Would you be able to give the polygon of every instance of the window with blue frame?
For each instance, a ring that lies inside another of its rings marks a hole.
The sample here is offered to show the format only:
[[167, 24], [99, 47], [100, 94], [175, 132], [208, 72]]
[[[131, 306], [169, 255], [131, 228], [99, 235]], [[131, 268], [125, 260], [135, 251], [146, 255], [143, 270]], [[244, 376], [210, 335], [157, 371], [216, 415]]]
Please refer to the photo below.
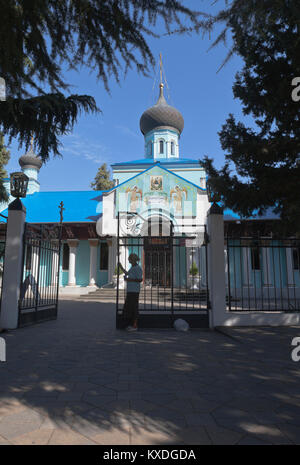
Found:
[[174, 141], [171, 141], [171, 155], [175, 155], [175, 146]]
[[165, 141], [161, 140], [159, 142], [159, 153], [162, 154], [164, 153], [164, 142]]

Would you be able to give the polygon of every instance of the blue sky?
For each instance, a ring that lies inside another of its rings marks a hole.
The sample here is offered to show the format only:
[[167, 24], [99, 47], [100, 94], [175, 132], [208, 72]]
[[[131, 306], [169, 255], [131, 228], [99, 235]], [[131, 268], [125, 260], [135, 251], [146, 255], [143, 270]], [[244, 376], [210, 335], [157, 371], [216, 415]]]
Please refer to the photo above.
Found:
[[[144, 140], [139, 128], [139, 120], [144, 110], [156, 102], [158, 94], [158, 81], [153, 89], [154, 80], [158, 67], [158, 62], [156, 68], [148, 78], [138, 74], [131, 69], [119, 85], [112, 79], [110, 83], [110, 95], [106, 92], [102, 82], [97, 81], [95, 73], [83, 68], [79, 73], [69, 72], [65, 74], [67, 81], [73, 85], [72, 92], [92, 95], [101, 109], [101, 114], [90, 116], [82, 114], [74, 128], [73, 133], [62, 138], [61, 152], [63, 157], [53, 157], [41, 168], [39, 178], [42, 191], [65, 190], [88, 190], [99, 166], [105, 162], [109, 165], [115, 162], [144, 158]], [[245, 121], [241, 109], [241, 103], [233, 99], [232, 88], [236, 72], [242, 68], [243, 63], [239, 57], [235, 57], [217, 74], [218, 69], [228, 51], [222, 44], [213, 50], [207, 51], [213, 40], [195, 34], [188, 36], [166, 36], [159, 39], [149, 38], [149, 43], [157, 62], [161, 51], [171, 98], [168, 102], [178, 108], [183, 114], [185, 125], [180, 142], [180, 157], [198, 159], [206, 155], [214, 158], [217, 166], [221, 167], [224, 161], [224, 154], [220, 146], [218, 134], [230, 112]], [[18, 149], [17, 143], [11, 143], [11, 159], [7, 167], [7, 172], [19, 171], [18, 158], [25, 152]], [[201, 9], [203, 3], [196, 0], [185, 1], [187, 6]], [[215, 32], [211, 39], [217, 37]]]

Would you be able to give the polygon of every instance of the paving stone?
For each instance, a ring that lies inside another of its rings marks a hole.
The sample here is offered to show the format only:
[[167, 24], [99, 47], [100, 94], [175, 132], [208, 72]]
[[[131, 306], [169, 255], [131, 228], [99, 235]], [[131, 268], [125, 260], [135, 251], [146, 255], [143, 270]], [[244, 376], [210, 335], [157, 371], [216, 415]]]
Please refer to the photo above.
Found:
[[214, 419], [210, 414], [202, 413], [186, 413], [185, 416], [186, 422], [189, 427], [206, 426], [215, 426], [216, 424], [215, 420]]
[[121, 391], [117, 392], [117, 399], [120, 400], [131, 400], [142, 399], [142, 393], [139, 391], [129, 390], [131, 391]]
[[14, 445], [47, 445], [53, 433], [53, 429], [52, 428], [50, 429], [39, 429], [23, 435], [15, 437], [12, 441]]
[[254, 436], [248, 435], [247, 435], [241, 439], [238, 443], [238, 445], [272, 445], [272, 443], [270, 442], [264, 441]]
[[13, 444], [4, 438], [0, 436], [0, 443], [1, 447], [3, 445], [10, 445]]
[[208, 413], [213, 411], [218, 407], [221, 405], [221, 401], [217, 401], [215, 402], [211, 400], [206, 399], [203, 397], [196, 397], [198, 398], [193, 397], [191, 399], [190, 397], [190, 402], [192, 405], [195, 412], [204, 412], [202, 413], [208, 412]]
[[93, 395], [91, 396], [84, 394], [82, 398], [82, 399], [84, 402], [94, 406], [99, 407], [107, 405], [109, 403], [117, 400], [117, 395], [115, 394], [108, 396], [101, 395], [97, 396]]
[[178, 434], [180, 438], [179, 437], [179, 441], [181, 441], [186, 445], [209, 445], [213, 444], [205, 428], [203, 427], [195, 427], [191, 428], [185, 428], [181, 430]]
[[157, 408], [149, 412], [145, 413], [144, 420], [146, 424], [154, 423], [158, 421], [167, 424], [171, 427], [179, 428], [183, 428], [188, 426], [183, 412], [179, 412], [171, 409], [165, 408]]
[[130, 445], [130, 432], [125, 432], [117, 428], [113, 427], [112, 428], [108, 430], [101, 433], [99, 433], [94, 436], [92, 436], [92, 440], [101, 445]]
[[129, 401], [130, 407], [132, 412], [137, 413], [143, 412], [145, 413], [155, 409], [156, 407], [157, 409], [157, 404], [155, 404], [151, 402], [146, 401], [142, 399], [132, 399]]
[[76, 431], [85, 436], [90, 437], [93, 435], [100, 434], [113, 426], [114, 421], [115, 417], [111, 413], [104, 410], [96, 409], [79, 415], [75, 415], [71, 418], [70, 425], [72, 429]]
[[236, 431], [232, 431], [229, 429], [223, 428], [216, 425], [212, 426], [206, 426], [205, 428], [212, 443], [212, 444], [217, 445], [230, 445], [238, 443], [238, 441], [245, 435], [242, 433], [237, 433]]
[[195, 412], [195, 409], [192, 403], [192, 400], [190, 399], [184, 399], [180, 398], [182, 399], [176, 399], [175, 401], [169, 402], [166, 405], [167, 408], [172, 409], [185, 413], [191, 413]]
[[142, 399], [148, 402], [159, 405], [166, 405], [170, 402], [176, 401], [177, 399], [177, 397], [176, 396], [172, 394], [170, 395], [147, 393], [142, 393]]
[[24, 441], [45, 443], [47, 436], [51, 433], [49, 442], [67, 444], [119, 444], [118, 437], [124, 442], [147, 444], [197, 444], [300, 443], [300, 397], [299, 388], [300, 374], [298, 366], [290, 360], [289, 348], [291, 338], [299, 333], [299, 328], [228, 328], [229, 332], [239, 336], [242, 343], [211, 331], [190, 331], [186, 336], [170, 330], [144, 330], [132, 335], [115, 330], [114, 302], [85, 302], [68, 298], [59, 302], [59, 320], [8, 333], [6, 337], [11, 348], [9, 366], [1, 367], [0, 404], [0, 442]]
[[2, 417], [0, 421], [0, 435], [7, 439], [10, 439], [35, 430], [39, 428], [43, 422], [43, 418], [40, 414], [29, 409], [24, 409], [24, 410]]
[[57, 391], [49, 391], [41, 389], [34, 389], [24, 393], [23, 398], [26, 399], [45, 398], [58, 398], [58, 395], [61, 394]]
[[183, 444], [183, 442], [181, 443], [176, 434], [143, 428], [139, 428], [137, 429], [131, 430], [130, 435], [130, 444], [133, 445], [175, 445], [177, 446]]
[[[130, 386], [129, 382], [121, 382], [115, 381], [117, 382], [108, 383], [104, 385], [105, 388], [118, 392], [124, 391], [128, 391], [130, 387]], [[133, 387], [135, 387], [135, 385], [133, 382]]]
[[288, 424], [283, 424], [285, 425], [280, 425], [279, 427], [282, 433], [293, 443], [299, 445], [300, 443], [300, 428], [298, 425]]
[[58, 429], [53, 431], [49, 441], [48, 444], [51, 445], [94, 445], [97, 443], [96, 442], [70, 429], [61, 429], [63, 430]]

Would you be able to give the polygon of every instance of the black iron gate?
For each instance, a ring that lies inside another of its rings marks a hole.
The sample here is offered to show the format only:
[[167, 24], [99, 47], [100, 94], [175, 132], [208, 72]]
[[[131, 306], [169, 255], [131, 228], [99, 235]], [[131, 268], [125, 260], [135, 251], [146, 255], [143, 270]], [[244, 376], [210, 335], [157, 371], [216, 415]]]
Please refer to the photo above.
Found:
[[20, 327], [47, 320], [56, 319], [57, 315], [59, 280], [59, 270], [61, 243], [61, 225], [38, 225], [26, 224], [24, 234], [23, 261], [21, 276], [21, 280], [19, 304], [19, 319], [18, 326]]
[[[126, 282], [119, 266], [120, 262], [127, 271], [130, 267], [128, 260], [130, 253], [138, 254], [140, 265], [143, 271], [143, 277], [139, 300], [139, 327], [160, 328], [172, 327], [175, 320], [181, 318], [187, 321], [193, 328], [209, 327], [209, 304], [207, 260], [207, 237], [205, 225], [197, 228], [197, 235], [175, 233], [172, 223], [169, 235], [164, 235], [161, 227], [162, 235], [121, 235], [118, 226], [117, 251], [117, 264], [116, 269], [117, 277], [116, 319], [118, 328], [125, 327], [128, 323], [123, 311], [126, 294]], [[155, 234], [159, 233], [159, 228], [154, 229]], [[148, 232], [148, 228], [144, 229]]]

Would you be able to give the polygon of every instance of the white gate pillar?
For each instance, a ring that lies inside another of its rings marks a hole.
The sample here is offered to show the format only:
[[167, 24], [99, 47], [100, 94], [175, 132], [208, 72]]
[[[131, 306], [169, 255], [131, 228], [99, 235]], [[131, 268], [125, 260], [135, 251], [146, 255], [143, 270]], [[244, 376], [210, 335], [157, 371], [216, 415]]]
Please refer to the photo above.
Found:
[[8, 206], [8, 216], [6, 236], [6, 242], [4, 262], [3, 278], [2, 299], [0, 319], [0, 327], [4, 329], [16, 329], [18, 326], [18, 314], [19, 312], [18, 305], [20, 293], [21, 275], [23, 264], [23, 239], [26, 214], [26, 209], [20, 200], [16, 199]]
[[223, 209], [216, 204], [213, 204], [208, 213], [207, 222], [209, 241], [208, 246], [208, 275], [209, 297], [211, 305], [210, 316], [210, 327], [221, 326], [224, 324], [226, 313], [226, 296], [225, 273], [224, 240], [224, 230]]
[[99, 243], [98, 239], [90, 239], [88, 240], [90, 247], [90, 261], [89, 282], [89, 286], [97, 286], [96, 282], [97, 278], [97, 257], [98, 243]]
[[67, 241], [69, 245], [69, 269], [68, 282], [68, 286], [76, 286], [76, 277], [75, 273], [76, 269], [76, 258], [77, 248], [79, 241], [80, 240], [74, 239]]

